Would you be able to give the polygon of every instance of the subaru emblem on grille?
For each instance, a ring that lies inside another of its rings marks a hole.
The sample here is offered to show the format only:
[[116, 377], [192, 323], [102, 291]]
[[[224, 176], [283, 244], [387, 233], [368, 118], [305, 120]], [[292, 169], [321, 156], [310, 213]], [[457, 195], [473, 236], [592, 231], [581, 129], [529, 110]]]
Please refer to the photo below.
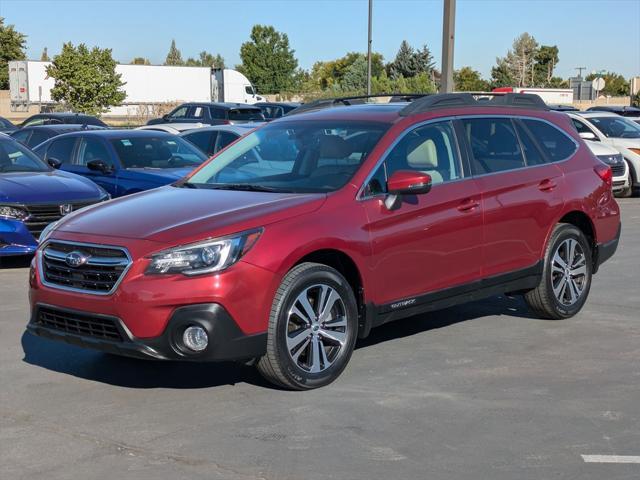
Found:
[[71, 204], [61, 204], [59, 208], [60, 214], [63, 216], [70, 214], [73, 210], [73, 205]]
[[76, 268], [86, 264], [89, 259], [89, 257], [81, 252], [77, 251], [72, 251], [66, 255], [65, 260], [66, 264], [71, 267]]

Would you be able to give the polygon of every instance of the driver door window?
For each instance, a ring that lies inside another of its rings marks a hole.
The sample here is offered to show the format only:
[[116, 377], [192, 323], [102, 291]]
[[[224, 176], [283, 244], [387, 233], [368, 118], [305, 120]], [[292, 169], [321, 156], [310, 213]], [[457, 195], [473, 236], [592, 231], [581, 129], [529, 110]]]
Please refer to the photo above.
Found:
[[187, 117], [188, 107], [186, 106], [182, 106], [184, 107], [180, 107], [173, 112], [169, 116], [171, 120], [182, 120], [186, 118]]
[[403, 170], [418, 171], [430, 175], [433, 186], [461, 178], [461, 168], [452, 123], [447, 121], [430, 124], [417, 128], [406, 134], [387, 156], [369, 182], [364, 194], [368, 196], [386, 193], [386, 184], [389, 177], [397, 171]]
[[108, 165], [113, 166], [113, 163], [106, 147], [102, 141], [98, 139], [88, 138], [82, 140], [78, 150], [77, 165], [86, 166], [91, 161], [99, 160]]

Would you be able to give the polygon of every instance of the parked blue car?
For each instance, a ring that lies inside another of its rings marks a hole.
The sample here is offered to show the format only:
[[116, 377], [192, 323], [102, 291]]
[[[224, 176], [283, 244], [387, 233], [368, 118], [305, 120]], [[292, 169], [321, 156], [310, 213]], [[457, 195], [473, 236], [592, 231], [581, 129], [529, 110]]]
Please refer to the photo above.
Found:
[[92, 182], [80, 176], [71, 173], [54, 170], [21, 144], [8, 136], [0, 133], [0, 257], [33, 253], [37, 247], [37, 239], [45, 227], [65, 215], [82, 207], [106, 200], [110, 197], [104, 190]]
[[102, 187], [114, 198], [166, 185], [179, 180], [207, 159], [206, 155], [190, 143], [178, 137], [164, 132], [144, 130], [96, 130], [92, 131], [80, 131], [56, 136], [35, 148], [34, 152], [53, 167], [84, 176]]

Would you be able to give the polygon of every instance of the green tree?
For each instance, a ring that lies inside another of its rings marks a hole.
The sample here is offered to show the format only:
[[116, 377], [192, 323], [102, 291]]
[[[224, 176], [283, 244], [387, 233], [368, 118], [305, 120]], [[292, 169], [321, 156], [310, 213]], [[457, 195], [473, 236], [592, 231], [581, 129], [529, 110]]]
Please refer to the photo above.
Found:
[[[621, 75], [614, 72], [608, 72], [603, 75], [601, 75], [605, 82], [605, 87], [600, 93], [605, 95], [616, 96], [629, 96], [630, 88], [629, 82]], [[591, 74], [586, 77], [586, 80], [591, 81], [600, 75]]]
[[223, 57], [219, 54], [214, 55], [206, 51], [201, 51], [199, 55], [198, 59], [188, 58], [185, 63], [186, 66], [200, 66], [225, 69], [225, 62]]
[[276, 93], [290, 90], [295, 83], [298, 62], [294, 55], [295, 51], [290, 48], [288, 36], [276, 30], [273, 26], [259, 25], [254, 25], [250, 35], [250, 40], [242, 44], [240, 51], [241, 65], [236, 68], [245, 74], [256, 87], [260, 93]]
[[5, 25], [3, 17], [0, 17], [0, 90], [9, 89], [9, 82], [8, 61], [15, 60], [22, 60], [26, 58], [25, 51], [26, 39], [25, 35], [15, 30], [14, 25]]
[[151, 64], [150, 60], [144, 57], [134, 57], [130, 63], [130, 64], [135, 65], [151, 65]]
[[41, 55], [40, 61], [46, 61], [46, 62], [50, 61], [50, 58], [48, 54], [48, 50], [45, 46]]
[[416, 51], [406, 40], [403, 40], [397, 53], [393, 61], [387, 65], [388, 76], [393, 79], [402, 76], [405, 78], [411, 78], [421, 73], [425, 73], [431, 76], [434, 66], [433, 57], [426, 44], [421, 49]]
[[102, 49], [95, 47], [91, 50], [84, 44], [80, 44], [77, 48], [70, 42], [64, 44], [61, 53], [53, 58], [53, 62], [46, 70], [48, 76], [54, 79], [54, 86], [51, 90], [52, 99], [63, 103], [73, 111], [95, 115], [106, 112], [110, 106], [119, 106], [126, 97], [126, 92], [119, 90], [124, 84], [121, 80], [121, 76], [115, 72], [116, 62], [113, 58], [111, 49]]
[[551, 46], [541, 45], [535, 53], [534, 58], [535, 63], [534, 68], [535, 73], [534, 86], [541, 87], [551, 87], [554, 70], [559, 61], [559, 50], [557, 46]]
[[489, 82], [483, 79], [478, 71], [474, 70], [470, 66], [465, 66], [460, 69], [455, 71], [453, 76], [454, 80], [455, 88], [458, 91], [487, 91], [490, 87]]
[[504, 58], [496, 58], [496, 65], [492, 67], [491, 74], [491, 78], [490, 87], [493, 88], [510, 86], [514, 86], [515, 82], [512, 76], [509, 68]]
[[[349, 69], [357, 60], [363, 57], [366, 63], [366, 55], [356, 52], [349, 52], [344, 56], [334, 60], [323, 62], [316, 62], [313, 66], [310, 75], [310, 81], [315, 85], [316, 89], [323, 90], [341, 84], [344, 76]], [[379, 76], [384, 70], [383, 55], [376, 52], [372, 52], [372, 77]]]
[[172, 66], [176, 66], [185, 65], [180, 51], [176, 46], [175, 40], [172, 40], [170, 48], [165, 61], [164, 65]]
[[346, 92], [362, 93], [366, 90], [367, 80], [368, 63], [365, 56], [363, 55], [357, 57], [355, 61], [349, 66], [345, 72], [340, 84], [341, 89]]

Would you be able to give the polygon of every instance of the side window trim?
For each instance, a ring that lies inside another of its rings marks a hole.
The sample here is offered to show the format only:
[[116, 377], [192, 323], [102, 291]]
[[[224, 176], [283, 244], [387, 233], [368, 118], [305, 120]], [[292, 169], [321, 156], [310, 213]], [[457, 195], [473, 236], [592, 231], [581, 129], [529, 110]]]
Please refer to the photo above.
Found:
[[417, 129], [431, 124], [442, 123], [450, 123], [451, 129], [453, 136], [452, 140], [455, 144], [455, 153], [457, 154], [458, 166], [460, 170], [460, 177], [443, 183], [448, 184], [468, 179], [472, 177], [471, 171], [468, 168], [468, 160], [466, 152], [461, 149], [456, 121], [458, 117], [452, 116], [432, 119], [410, 125], [404, 130], [398, 136], [394, 141], [382, 154], [363, 182], [356, 196], [356, 200], [366, 200], [387, 194], [366, 194], [365, 192], [370, 181], [373, 179], [380, 168], [384, 168], [384, 177], [388, 180], [388, 174], [386, 164], [387, 158], [397, 145], [403, 140], [405, 136]]

